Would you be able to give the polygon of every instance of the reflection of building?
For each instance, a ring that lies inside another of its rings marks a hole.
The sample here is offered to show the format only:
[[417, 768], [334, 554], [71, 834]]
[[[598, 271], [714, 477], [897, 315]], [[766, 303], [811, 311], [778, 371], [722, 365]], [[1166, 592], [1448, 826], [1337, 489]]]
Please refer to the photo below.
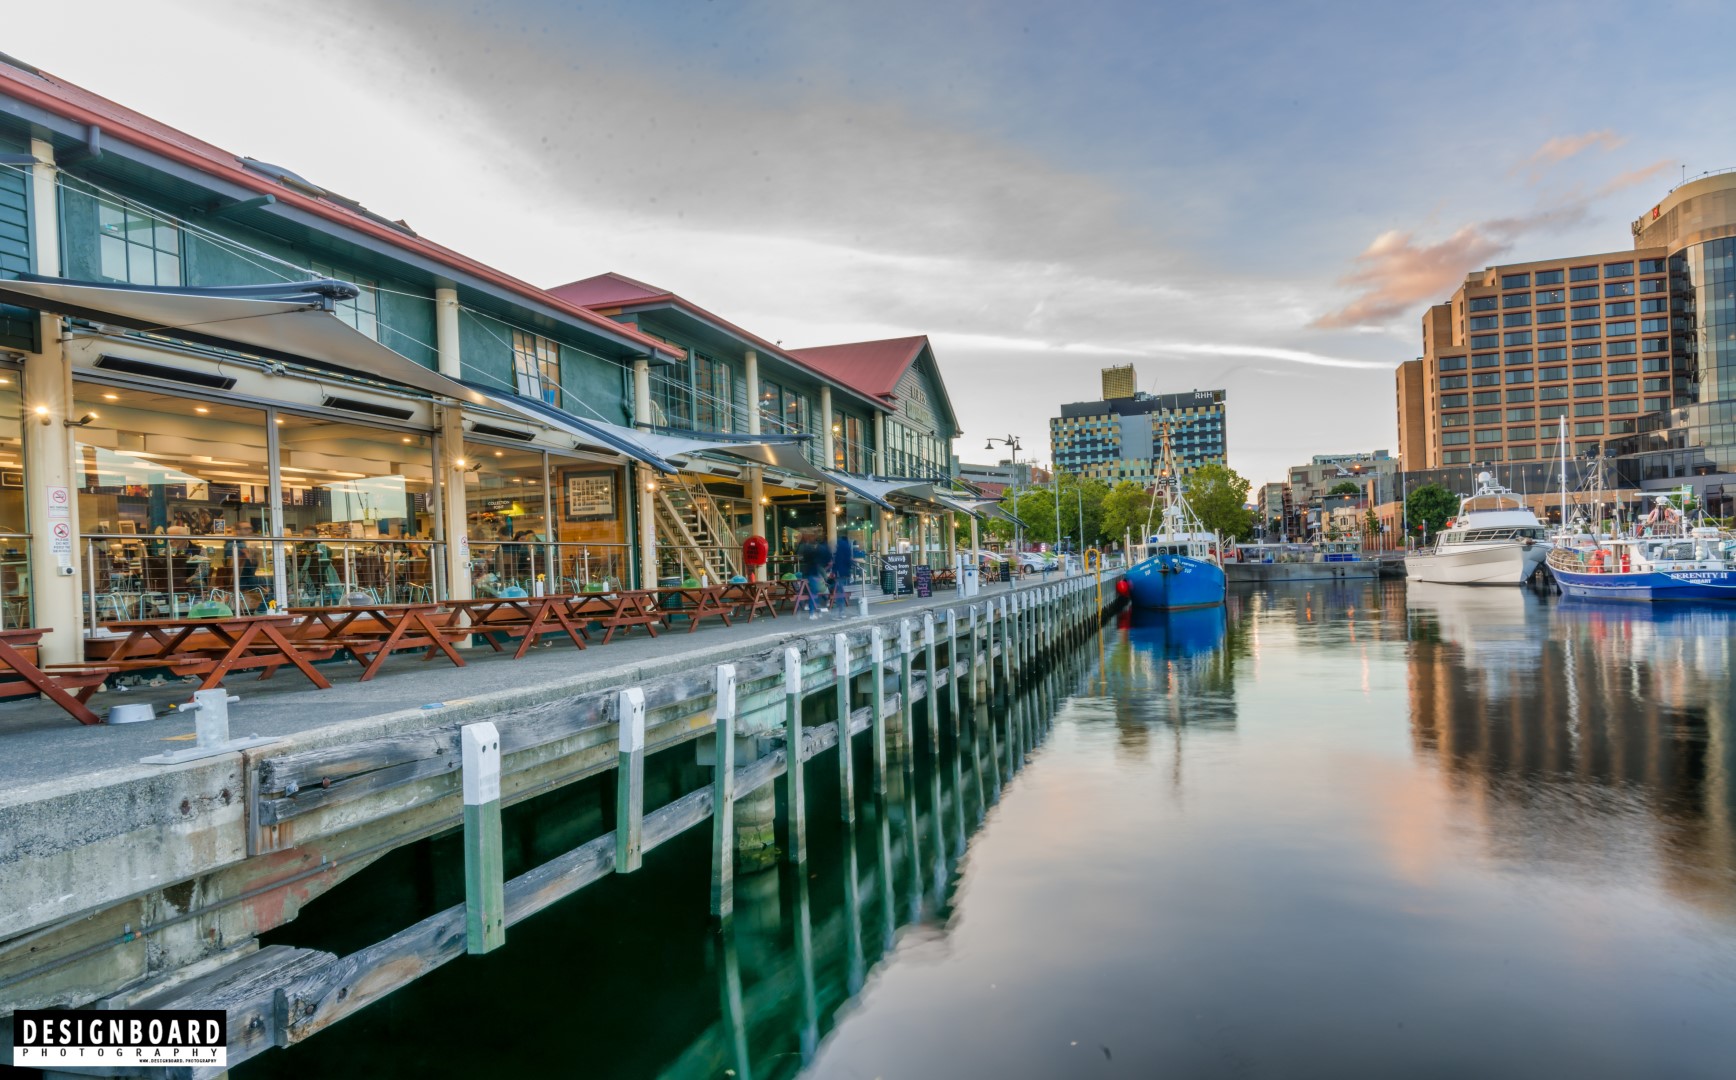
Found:
[[[762, 506], [830, 533], [837, 518], [872, 525], [878, 543], [923, 529], [952, 536], [931, 485], [949, 473], [956, 425], [932, 350], [922, 336], [790, 353], [660, 292], [610, 277], [616, 295], [576, 297], [542, 290], [428, 240], [410, 227], [273, 164], [241, 158], [15, 61], [0, 57], [0, 528], [9, 559], [0, 580], [4, 621], [54, 628], [41, 647], [48, 661], [79, 661], [86, 623], [185, 613], [194, 602], [244, 607], [326, 601], [360, 590], [382, 601], [466, 597], [474, 591], [653, 584], [664, 573], [725, 569], [745, 518], [755, 528]], [[764, 501], [745, 494], [763, 479]]]
[[1702, 906], [1735, 915], [1736, 822], [1736, 758], [1729, 684], [1733, 659], [1728, 616], [1703, 612], [1662, 613], [1563, 605], [1535, 616], [1549, 625], [1458, 613], [1463, 596], [1444, 596], [1433, 606], [1412, 606], [1409, 669], [1412, 738], [1419, 754], [1439, 762], [1457, 791], [1470, 803], [1496, 855], [1607, 867], [1612, 859], [1638, 858], [1643, 865], [1615, 868], [1622, 877], [1660, 874], [1670, 890]]
[[1667, 487], [1686, 478], [1706, 498], [1710, 511], [1727, 515], [1736, 486], [1736, 428], [1726, 416], [1736, 395], [1736, 345], [1729, 344], [1736, 276], [1736, 174], [1725, 172], [1683, 183], [1632, 224], [1634, 249], [1493, 266], [1471, 274], [1448, 300], [1423, 316], [1423, 357], [1400, 366], [1397, 383], [1401, 449], [1408, 469], [1539, 460], [1551, 457], [1558, 420], [1566, 419], [1575, 454], [1609, 453], [1624, 459], [1619, 467], [1646, 487]]
[[1221, 390], [1197, 391], [1181, 394], [1155, 395], [1139, 392], [1130, 396], [1062, 405], [1060, 416], [1050, 419], [1050, 438], [1056, 470], [1103, 479], [1113, 484], [1123, 479], [1149, 485], [1156, 480], [1166, 432], [1179, 467], [1185, 472], [1206, 464], [1224, 464], [1227, 450], [1225, 393]]

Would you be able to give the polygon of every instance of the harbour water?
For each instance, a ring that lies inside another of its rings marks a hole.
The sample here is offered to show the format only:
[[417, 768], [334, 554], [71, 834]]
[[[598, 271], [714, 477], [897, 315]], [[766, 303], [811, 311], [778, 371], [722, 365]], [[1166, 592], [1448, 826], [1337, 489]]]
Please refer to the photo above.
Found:
[[[1005, 709], [971, 711], [933, 759], [919, 738], [912, 772], [883, 802], [866, 795], [855, 831], [811, 815], [808, 864], [737, 879], [737, 915], [721, 934], [707, 923], [704, 829], [657, 849], [639, 873], [614, 876], [515, 929], [504, 951], [452, 963], [304, 1045], [260, 1056], [241, 1075], [574, 1073], [629, 1077], [1254, 1076], [1729, 1076], [1736, 1001], [1736, 724], [1733, 720], [1731, 612], [1596, 606], [1502, 590], [1353, 582], [1232, 591], [1228, 608], [1112, 623]], [[809, 772], [814, 807], [837, 806], [822, 766]]]

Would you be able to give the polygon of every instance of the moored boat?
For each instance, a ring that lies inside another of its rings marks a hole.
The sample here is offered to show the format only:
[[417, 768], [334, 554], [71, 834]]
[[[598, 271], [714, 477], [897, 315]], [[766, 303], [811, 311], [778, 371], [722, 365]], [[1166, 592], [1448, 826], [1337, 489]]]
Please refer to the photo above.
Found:
[[1601, 538], [1588, 545], [1557, 548], [1549, 554], [1548, 565], [1565, 596], [1635, 602], [1736, 601], [1736, 543], [1713, 527], [1695, 527], [1676, 535]]
[[1409, 553], [1404, 560], [1408, 580], [1465, 585], [1520, 585], [1530, 578], [1550, 550], [1545, 527], [1512, 491], [1496, 483], [1490, 472], [1479, 473], [1477, 491], [1461, 499], [1459, 512], [1437, 536], [1434, 547]]
[[1219, 537], [1200, 522], [1186, 500], [1183, 481], [1174, 464], [1166, 432], [1163, 443], [1164, 479], [1159, 486], [1164, 501], [1160, 530], [1147, 536], [1146, 543], [1133, 545], [1131, 566], [1116, 587], [1136, 607], [1151, 610], [1172, 610], [1224, 604], [1227, 580], [1221, 562]]

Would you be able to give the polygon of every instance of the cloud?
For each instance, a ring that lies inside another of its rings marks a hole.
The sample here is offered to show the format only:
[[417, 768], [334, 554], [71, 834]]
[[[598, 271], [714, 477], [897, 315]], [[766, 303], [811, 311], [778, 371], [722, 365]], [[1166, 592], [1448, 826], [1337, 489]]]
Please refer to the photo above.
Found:
[[1535, 183], [1549, 169], [1596, 146], [1606, 154], [1625, 144], [1627, 138], [1608, 128], [1576, 135], [1552, 137], [1525, 159], [1513, 167], [1511, 173], [1527, 172], [1529, 182]]
[[1359, 268], [1340, 280], [1342, 284], [1361, 289], [1363, 293], [1345, 306], [1315, 319], [1311, 325], [1321, 329], [1342, 329], [1387, 321], [1403, 314], [1420, 303], [1436, 300], [1446, 294], [1468, 271], [1487, 262], [1510, 247], [1512, 234], [1502, 234], [1486, 224], [1462, 227], [1445, 240], [1432, 244], [1418, 244], [1412, 233], [1391, 230], [1378, 236], [1356, 259]]
[[1609, 195], [1650, 182], [1676, 163], [1668, 159], [1661, 159], [1647, 166], [1621, 173], [1600, 187], [1597, 192], [1597, 198]]

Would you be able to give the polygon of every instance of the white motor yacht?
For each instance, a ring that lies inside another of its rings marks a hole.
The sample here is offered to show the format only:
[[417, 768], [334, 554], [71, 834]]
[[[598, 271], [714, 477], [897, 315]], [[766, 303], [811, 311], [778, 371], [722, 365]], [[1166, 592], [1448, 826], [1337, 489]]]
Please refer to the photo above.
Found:
[[1479, 473], [1476, 492], [1461, 499], [1459, 512], [1437, 536], [1433, 547], [1409, 553], [1404, 561], [1408, 580], [1463, 585], [1521, 585], [1531, 577], [1550, 550], [1545, 527], [1512, 491], [1496, 483], [1490, 472]]

